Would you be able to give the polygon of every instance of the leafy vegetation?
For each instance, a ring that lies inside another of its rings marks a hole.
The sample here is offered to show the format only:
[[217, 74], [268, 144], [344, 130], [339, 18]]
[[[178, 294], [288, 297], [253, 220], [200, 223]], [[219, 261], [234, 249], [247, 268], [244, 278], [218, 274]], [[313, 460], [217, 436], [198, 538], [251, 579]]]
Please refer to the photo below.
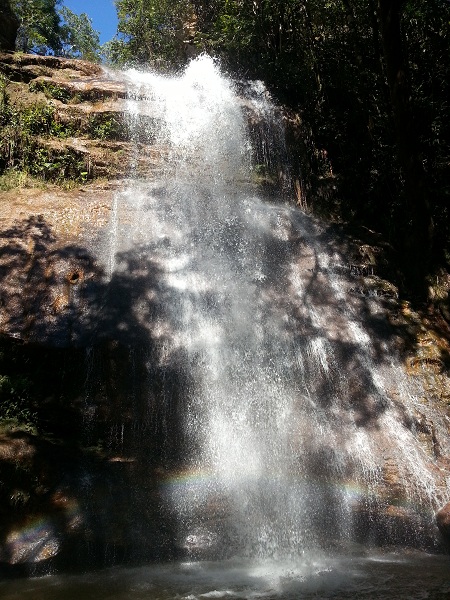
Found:
[[86, 13], [76, 14], [63, 5], [58, 12], [63, 20], [63, 24], [61, 28], [62, 55], [73, 58], [81, 58], [93, 62], [100, 62], [100, 44], [99, 33], [93, 29], [92, 21]]
[[3, 175], [0, 180], [0, 189], [10, 189], [15, 183], [31, 181], [35, 178], [41, 181], [48, 181], [61, 184], [71, 181], [85, 182], [89, 174], [84, 157], [72, 150], [49, 146], [41, 142], [49, 137], [64, 139], [76, 132], [73, 126], [60, 121], [54, 107], [49, 104], [40, 102], [19, 108], [15, 105], [11, 104], [6, 90], [7, 84], [6, 78], [1, 77], [0, 84], [0, 171]]
[[[66, 411], [64, 400], [79, 393], [78, 375], [82, 364], [82, 353], [63, 349], [53, 350], [23, 343], [22, 341], [0, 336], [0, 427], [7, 429], [19, 429], [35, 433], [50, 433], [54, 435], [59, 433], [57, 424], [59, 418], [58, 411]], [[59, 429], [66, 427], [69, 432], [74, 423], [70, 422], [59, 422]], [[48, 364], [52, 364], [52, 373], [49, 372]]]
[[17, 365], [14, 357], [8, 356], [7, 347], [0, 341], [0, 423], [6, 423], [12, 426], [20, 426], [30, 430], [34, 430], [37, 423], [37, 412], [32, 397], [32, 383], [27, 374], [24, 374], [22, 369], [17, 370]]
[[48, 81], [37, 80], [32, 82], [29, 87], [30, 91], [35, 92], [43, 92], [47, 99], [56, 99], [62, 102], [67, 103], [71, 98], [71, 93], [66, 89], [60, 86]]
[[60, 18], [57, 11], [60, 0], [10, 0], [10, 4], [13, 11], [19, 21], [19, 27], [16, 40], [16, 46], [17, 50], [42, 54], [52, 53], [57, 54], [61, 52], [60, 25]]
[[37, 413], [33, 404], [30, 400], [30, 382], [26, 377], [19, 375], [13, 379], [10, 375], [0, 375], [0, 422], [7, 423], [14, 426], [21, 426], [31, 430], [35, 430], [37, 419]]
[[11, 7], [19, 22], [19, 28], [16, 40], [16, 49], [23, 52], [41, 54], [51, 54], [73, 58], [81, 58], [95, 62], [100, 61], [100, 48], [99, 33], [93, 29], [91, 19], [84, 13], [78, 15], [74, 13], [63, 4], [62, 0], [10, 0]]
[[119, 35], [106, 46], [105, 51], [108, 59], [117, 65], [151, 63], [161, 66], [178, 66], [187, 60], [184, 50], [186, 34], [186, 26], [190, 18], [193, 18], [193, 6], [188, 0], [119, 0], [116, 4], [118, 16], [118, 29]]
[[102, 140], [122, 139], [126, 139], [126, 129], [125, 124], [114, 115], [106, 113], [107, 114], [98, 114], [90, 118], [89, 125], [89, 132], [92, 137]]

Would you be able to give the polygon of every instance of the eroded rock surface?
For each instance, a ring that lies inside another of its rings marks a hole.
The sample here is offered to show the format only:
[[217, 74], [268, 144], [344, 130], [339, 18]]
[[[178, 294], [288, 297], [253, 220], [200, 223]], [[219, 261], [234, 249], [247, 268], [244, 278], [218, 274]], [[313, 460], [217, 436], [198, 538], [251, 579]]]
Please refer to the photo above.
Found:
[[[187, 531], [184, 543], [176, 542], [176, 516], [161, 510], [161, 489], [177, 476], [184, 459], [180, 450], [183, 431], [176, 412], [192, 382], [183, 365], [183, 351], [178, 348], [172, 363], [157, 362], [155, 346], [165, 336], [164, 310], [174, 291], [159, 280], [160, 266], [138, 246], [121, 254], [119, 270], [109, 272], [103, 249], [110, 246], [115, 200], [127, 177], [145, 178], [151, 185], [167, 167], [168, 148], [147, 135], [130, 141], [125, 114], [128, 90], [118, 76], [97, 65], [53, 57], [5, 55], [0, 58], [0, 70], [11, 80], [6, 89], [15, 108], [40, 105], [52, 108], [62, 135], [35, 135], [36, 150], [49, 151], [54, 161], [71, 154], [82, 163], [85, 181], [74, 180], [64, 187], [52, 183], [0, 192], [0, 329], [10, 381], [24, 385], [22, 415], [35, 409], [39, 414], [32, 432], [12, 426], [0, 435], [0, 474], [8, 483], [1, 495], [0, 561], [12, 568], [47, 563], [65, 567], [72, 557], [98, 564], [178, 557], [181, 551], [206, 547], [216, 542], [208, 528]], [[389, 281], [387, 266], [389, 251], [381, 240], [343, 239], [330, 230], [336, 252], [343, 260], [330, 263], [328, 270], [318, 270], [312, 251], [297, 267], [312, 290], [314, 303], [336, 303], [336, 298], [325, 298], [318, 282], [334, 271], [344, 275], [347, 282], [345, 302], [365, 306], [368, 316], [371, 299], [380, 299], [380, 312], [372, 321], [374, 339], [389, 321], [389, 343], [397, 348], [409, 376], [419, 382], [424, 394], [417, 411], [411, 411], [398, 391], [388, 392], [406, 428], [414, 437], [421, 456], [426, 455], [437, 490], [445, 502], [449, 462], [447, 437], [450, 433], [449, 345], [444, 322], [431, 314], [425, 317], [400, 300], [397, 287]], [[441, 550], [435, 526], [411, 501], [401, 462], [385, 439], [379, 417], [386, 407], [364, 396], [363, 384], [350, 374], [349, 397], [361, 431], [370, 434], [379, 462], [366, 489], [353, 494], [354, 530], [363, 543], [398, 544]], [[325, 484], [329, 462], [326, 453], [318, 456], [310, 474]], [[218, 500], [204, 512], [213, 525], [227, 517], [227, 507]], [[148, 102], [140, 115], [149, 133], [159, 117]], [[445, 533], [448, 528], [448, 505], [438, 515], [439, 528]], [[286, 255], [299, 250], [302, 240], [289, 240]], [[373, 345], [384, 359], [383, 337]], [[356, 484], [349, 470], [344, 483], [349, 489]], [[332, 521], [333, 505], [324, 517], [324, 527]], [[126, 228], [130, 220], [125, 210], [119, 223]], [[334, 334], [338, 341], [343, 333], [337, 321]], [[273, 297], [273, 303], [287, 304], [286, 297]], [[346, 432], [341, 432], [340, 444], [346, 445]], [[213, 308], [213, 295], [204, 302]], [[88, 547], [95, 556], [83, 557]]]

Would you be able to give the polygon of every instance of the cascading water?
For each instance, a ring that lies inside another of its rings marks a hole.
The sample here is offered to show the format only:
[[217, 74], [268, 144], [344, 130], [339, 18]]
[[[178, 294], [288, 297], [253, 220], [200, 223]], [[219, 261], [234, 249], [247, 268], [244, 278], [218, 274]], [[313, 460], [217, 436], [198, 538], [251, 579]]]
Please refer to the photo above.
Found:
[[[361, 298], [351, 293], [349, 277], [337, 246], [320, 225], [290, 206], [262, 198], [255, 181], [259, 160], [269, 160], [271, 145], [280, 157], [280, 125], [262, 84], [247, 85], [243, 98], [210, 58], [203, 56], [192, 62], [180, 78], [128, 71], [128, 123], [137, 149], [130, 166], [138, 161], [139, 142], [153, 143], [166, 158], [160, 178], [141, 182], [131, 177], [129, 187], [117, 196], [111, 226], [111, 277], [130, 268], [130, 262], [120, 259], [133, 251], [135, 278], [146, 282], [132, 308], [136, 319], [153, 343], [152, 357], [161, 372], [157, 430], [165, 429], [158, 453], [165, 458], [161, 503], [173, 517], [175, 542], [180, 551], [194, 556], [294, 557], [307, 550], [369, 537], [385, 536], [391, 522], [380, 525], [381, 533], [369, 526], [375, 510], [390, 504], [385, 492], [386, 474], [390, 468], [400, 509], [408, 514], [408, 504], [422, 506], [428, 522], [433, 511], [445, 498], [445, 484], [436, 485], [429, 456], [417, 448], [408, 420], [418, 402], [390, 353], [390, 335], [384, 328], [380, 298]], [[264, 128], [277, 134], [255, 148], [249, 135], [248, 122], [264, 121]], [[407, 399], [399, 406], [397, 394]]]
[[398, 335], [385, 316], [399, 310], [399, 304], [376, 294], [361, 294], [352, 271], [363, 267], [349, 263], [348, 241], [333, 235], [327, 227], [290, 204], [290, 181], [281, 119], [261, 82], [232, 83], [208, 56], [200, 56], [177, 78], [133, 71], [114, 76], [127, 85], [126, 116], [131, 143], [129, 180], [112, 201], [108, 231], [91, 244], [99, 264], [93, 262], [88, 251], [70, 247], [68, 254], [76, 264], [63, 284], [72, 287], [69, 315], [59, 321], [52, 311], [50, 334], [90, 348], [85, 352], [82, 456], [92, 458], [65, 475], [52, 497], [58, 511], [10, 533], [4, 545], [14, 567], [26, 551], [32, 562], [62, 558], [62, 566], [129, 565], [78, 576], [57, 575], [29, 581], [0, 582], [0, 595], [5, 598], [55, 599], [84, 596], [113, 599], [287, 598], [345, 598], [396, 599], [448, 598], [448, 557], [401, 551], [402, 547], [443, 550], [433, 513], [450, 498], [445, 460], [450, 454], [445, 411], [433, 410], [434, 399], [416, 378], [408, 376], [398, 358]]

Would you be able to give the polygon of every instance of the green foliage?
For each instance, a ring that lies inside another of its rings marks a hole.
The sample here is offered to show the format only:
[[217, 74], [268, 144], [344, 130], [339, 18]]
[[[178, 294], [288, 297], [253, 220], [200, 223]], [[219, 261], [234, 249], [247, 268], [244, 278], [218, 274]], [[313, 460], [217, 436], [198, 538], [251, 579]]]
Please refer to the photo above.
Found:
[[19, 112], [18, 117], [19, 124], [25, 136], [32, 135], [46, 135], [53, 134], [54, 129], [55, 115], [54, 108], [46, 104], [35, 104], [37, 105], [32, 105]]
[[34, 178], [28, 173], [18, 168], [15, 167], [6, 169], [0, 176], [0, 191], [6, 192], [21, 187], [39, 187], [40, 181]]
[[68, 151], [53, 151], [49, 149], [31, 145], [27, 150], [24, 157], [24, 162], [28, 172], [32, 175], [40, 178], [45, 181], [50, 181], [61, 184], [68, 179], [83, 181], [86, 166], [84, 160], [79, 157], [76, 153]]
[[62, 0], [11, 0], [11, 7], [18, 19], [20, 24], [16, 40], [16, 49], [23, 52], [42, 54], [51, 54], [74, 58], [80, 58], [94, 62], [100, 62], [100, 50], [99, 33], [93, 29], [91, 18], [85, 13], [78, 15], [63, 5]]
[[8, 122], [10, 117], [10, 107], [9, 100], [6, 87], [7, 87], [8, 80], [4, 75], [0, 74], [0, 125], [1, 127], [5, 126]]
[[79, 350], [60, 348], [51, 349], [41, 345], [30, 344], [11, 337], [0, 336], [0, 429], [24, 429], [42, 435], [50, 434], [52, 438], [66, 438], [71, 436], [81, 423], [78, 408], [74, 413], [71, 407], [78, 406], [77, 400], [81, 397], [84, 378], [80, 377], [84, 364], [84, 352]]
[[91, 117], [88, 128], [90, 135], [96, 139], [105, 140], [114, 140], [126, 138], [126, 131], [123, 122], [119, 121], [114, 115], [104, 114], [98, 114]]
[[6, 350], [0, 342], [0, 422], [6, 422], [31, 428], [35, 428], [37, 421], [37, 416], [32, 397], [32, 384], [29, 378], [20, 370], [14, 369], [8, 373], [10, 360], [6, 354]]
[[161, 65], [178, 65], [183, 63], [185, 59], [184, 36], [184, 28], [192, 14], [192, 6], [188, 0], [117, 0], [116, 4], [118, 15], [118, 30], [119, 36], [106, 47], [106, 54], [118, 65], [133, 64], [157, 63]]
[[36, 80], [31, 82], [29, 88], [31, 92], [43, 92], [47, 99], [56, 99], [62, 101], [60, 102], [68, 103], [72, 96], [68, 90], [61, 86], [55, 84], [49, 81]]
[[31, 382], [24, 376], [11, 377], [7, 375], [0, 375], [0, 422], [5, 421], [11, 422], [33, 428], [36, 426], [37, 419], [37, 415], [30, 397]]
[[16, 49], [25, 52], [31, 52], [39, 54], [59, 54], [61, 51], [61, 38], [60, 19], [57, 10], [61, 0], [11, 0], [11, 7], [13, 11], [18, 18], [20, 23], [16, 41]]
[[58, 11], [63, 20], [63, 25], [61, 26], [62, 40], [62, 55], [68, 57], [75, 58], [79, 58], [93, 62], [99, 62], [100, 44], [99, 33], [93, 29], [92, 21], [86, 13], [76, 14], [64, 6]]
[[68, 127], [57, 121], [57, 115], [54, 107], [48, 104], [38, 102], [38, 103], [24, 107], [19, 110], [16, 106], [11, 106], [7, 98], [2, 104], [0, 101], [0, 121], [5, 127], [0, 136], [4, 143], [9, 144], [10, 156], [14, 149], [25, 144], [29, 137], [37, 135], [46, 136], [67, 137], [72, 131]]
[[101, 46], [101, 53], [104, 63], [118, 67], [122, 67], [135, 62], [132, 57], [132, 52], [126, 40], [121, 37], [115, 36], [115, 37]]
[[6, 81], [3, 77], [0, 81], [0, 124], [2, 128], [0, 132], [0, 172], [6, 170], [10, 173], [2, 178], [0, 185], [3, 189], [10, 189], [14, 182], [25, 181], [28, 176], [61, 184], [68, 180], [84, 182], [88, 179], [88, 170], [83, 156], [73, 150], [47, 147], [38, 140], [43, 137], [54, 137], [63, 139], [75, 133], [71, 126], [59, 121], [55, 109], [49, 104], [39, 103], [19, 109], [15, 106], [11, 105], [6, 90]]

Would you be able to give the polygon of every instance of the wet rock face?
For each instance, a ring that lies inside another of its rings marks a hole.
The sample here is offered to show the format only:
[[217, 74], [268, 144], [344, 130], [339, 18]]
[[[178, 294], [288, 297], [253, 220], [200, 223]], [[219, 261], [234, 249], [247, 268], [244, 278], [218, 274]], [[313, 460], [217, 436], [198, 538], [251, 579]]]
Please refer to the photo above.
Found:
[[[158, 321], [164, 323], [166, 302], [174, 291], [161, 285], [160, 266], [139, 246], [119, 255], [120, 268], [110, 276], [103, 252], [109, 247], [115, 195], [130, 174], [156, 182], [159, 172], [167, 168], [166, 150], [146, 135], [129, 140], [125, 115], [127, 94], [124, 83], [98, 65], [54, 57], [4, 55], [0, 60], [0, 69], [10, 80], [7, 94], [15, 107], [43, 104], [55, 111], [55, 122], [65, 135], [36, 136], [37, 149], [51, 151], [55, 161], [71, 152], [83, 163], [86, 180], [67, 190], [52, 184], [39, 188], [22, 188], [3, 193], [0, 205], [0, 341], [6, 349], [0, 371], [28, 381], [25, 409], [39, 411], [38, 429], [49, 435], [44, 443], [39, 435], [20, 432], [0, 434], [0, 482], [5, 472], [11, 488], [0, 492], [0, 560], [10, 568], [44, 564], [68, 569], [77, 555], [81, 567], [125, 561], [163, 560], [180, 556], [200, 558], [220, 556], [232, 543], [225, 535], [228, 508], [219, 500], [202, 509], [199, 521], [179, 532], [176, 517], [165, 509], [162, 497], [184, 467], [183, 434], [180, 411], [193, 384], [188, 361], [180, 349], [168, 360], [159, 362], [158, 336], [171, 334], [160, 328], [150, 342], [147, 328]], [[445, 431], [435, 426], [433, 404], [450, 416], [444, 358], [450, 356], [447, 345], [442, 350], [430, 332], [424, 333], [419, 318], [397, 303], [397, 290], [376, 275], [381, 261], [381, 250], [362, 242], [349, 249], [345, 243], [339, 250], [348, 262], [328, 267], [348, 276], [348, 303], [381, 297], [390, 307], [391, 324], [419, 341], [415, 356], [407, 362], [411, 376], [426, 378], [429, 391], [419, 412], [412, 414], [402, 405], [403, 399], [393, 391], [392, 400], [436, 469], [436, 480], [442, 479], [442, 498], [446, 471]], [[349, 397], [361, 431], [368, 431], [382, 459], [370, 496], [354, 494], [354, 527], [361, 543], [394, 544], [435, 549], [437, 533], [432, 511], [424, 524], [412, 508], [395, 453], [385, 440], [378, 420], [386, 407], [369, 394], [364, 398], [363, 385], [350, 373]], [[333, 477], [330, 454], [320, 450], [310, 453], [310, 476], [325, 483]], [[315, 513], [328, 544], [339, 517], [331, 495], [325, 511]], [[316, 280], [313, 257], [307, 254], [300, 270], [308, 274], [314, 300], [319, 304], [328, 302]], [[450, 508], [444, 506], [437, 520], [442, 533], [448, 536]], [[157, 117], [147, 102], [147, 112], [136, 117], [145, 120], [147, 134]], [[373, 335], [378, 339], [383, 318], [373, 319]], [[124, 210], [118, 223], [129, 227], [130, 214]], [[303, 247], [293, 239], [286, 256]], [[336, 321], [335, 339], [343, 341], [340, 326]], [[274, 274], [288, 272], [274, 261]], [[343, 448], [347, 442], [344, 430], [338, 444]], [[291, 292], [286, 288], [280, 299], [283, 303]], [[432, 531], [423, 535], [423, 528], [432, 524]], [[314, 429], [308, 426], [308, 435], [315, 436]], [[349, 470], [346, 485], [353, 480]]]
[[440, 531], [446, 540], [450, 543], [450, 502], [438, 511], [436, 517], [436, 521]]
[[0, 0], [0, 50], [12, 51], [15, 47], [15, 41], [19, 23], [10, 6], [9, 0]]

